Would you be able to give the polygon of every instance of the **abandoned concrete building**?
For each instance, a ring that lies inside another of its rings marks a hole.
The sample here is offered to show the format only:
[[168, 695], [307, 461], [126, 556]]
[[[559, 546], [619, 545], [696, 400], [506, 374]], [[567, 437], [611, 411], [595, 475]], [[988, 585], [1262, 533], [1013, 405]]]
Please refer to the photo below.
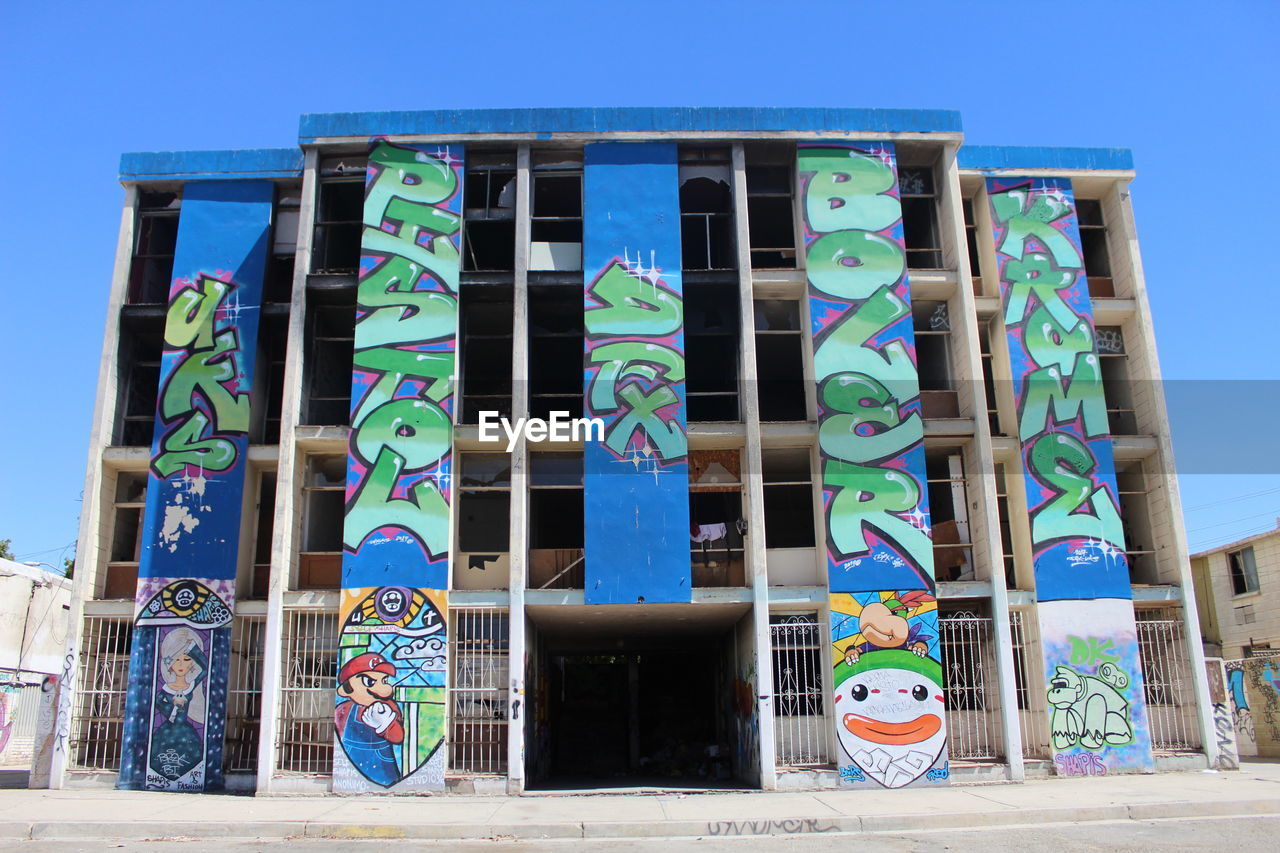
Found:
[[[1154, 341], [1129, 194], [1134, 168], [1127, 150], [966, 146], [956, 112], [840, 109], [536, 109], [303, 115], [296, 148], [125, 154], [119, 175], [125, 194], [93, 425], [53, 784], [200, 791], [230, 788], [288, 792], [520, 791], [546, 786], [925, 787], [963, 781], [1216, 767], [1217, 755], [1163, 397]], [[558, 434], [545, 420], [589, 418], [598, 432]], [[479, 425], [507, 421], [494, 442]]]

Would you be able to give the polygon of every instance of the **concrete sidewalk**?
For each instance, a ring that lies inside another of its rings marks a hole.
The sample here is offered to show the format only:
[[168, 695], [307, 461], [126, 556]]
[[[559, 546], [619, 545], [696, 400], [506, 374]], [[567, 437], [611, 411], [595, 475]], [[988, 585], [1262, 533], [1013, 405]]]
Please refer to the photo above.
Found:
[[273, 798], [87, 790], [41, 791], [0, 791], [0, 839], [111, 839], [134, 840], [185, 837], [233, 839], [330, 838], [485, 839], [610, 838], [779, 835], [838, 832], [894, 832], [1024, 824], [1280, 814], [1280, 763], [1249, 763], [1240, 772], [1038, 780], [1021, 784], [960, 786], [908, 791], [722, 792], [687, 794], [575, 794], [516, 797], [445, 795], [427, 797]]

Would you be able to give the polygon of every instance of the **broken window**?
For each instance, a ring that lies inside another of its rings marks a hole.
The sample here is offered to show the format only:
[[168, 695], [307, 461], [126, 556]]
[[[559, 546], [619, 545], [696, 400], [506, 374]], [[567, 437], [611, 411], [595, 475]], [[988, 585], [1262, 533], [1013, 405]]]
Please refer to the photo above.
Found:
[[581, 417], [583, 406], [584, 313], [582, 286], [578, 284], [573, 286], [551, 285], [529, 285], [529, 358], [530, 416], [549, 420], [551, 411], [567, 411], [570, 417]]
[[359, 267], [367, 158], [363, 155], [324, 157], [320, 161], [312, 254], [312, 273], [355, 274]]
[[691, 421], [735, 421], [739, 420], [738, 401], [739, 309], [737, 284], [703, 283], [686, 283], [684, 289], [687, 419]]
[[529, 269], [535, 271], [579, 271], [582, 267], [583, 211], [582, 188], [583, 175], [581, 151], [552, 151], [532, 152], [532, 212]]
[[582, 589], [584, 581], [583, 561], [584, 535], [583, 457], [582, 451], [553, 453], [535, 452], [530, 454], [529, 531], [529, 586], [533, 588]]
[[263, 303], [287, 303], [291, 302], [296, 248], [300, 218], [301, 188], [298, 184], [278, 184], [274, 209], [272, 247], [265, 272], [262, 299]]
[[513, 323], [512, 286], [471, 283], [461, 289], [459, 296], [462, 406], [460, 423], [478, 423], [478, 414], [483, 411], [496, 412], [510, 418], [512, 391], [512, 343]]
[[127, 297], [126, 301], [131, 304], [156, 303], [167, 303], [173, 271], [173, 265], [177, 239], [181, 199], [178, 193], [139, 190], [138, 197], [133, 251]]
[[745, 173], [747, 192], [748, 224], [751, 266], [756, 269], [791, 269], [797, 266], [796, 238], [794, 214], [795, 146], [788, 143], [747, 143], [745, 147]]
[[258, 475], [257, 504], [253, 560], [248, 599], [264, 600], [268, 597], [276, 495], [276, 485], [277, 473], [273, 471], [264, 471]]
[[807, 408], [804, 377], [804, 345], [800, 306], [797, 300], [755, 300], [754, 305], [758, 400], [761, 421], [803, 421], [807, 419]]
[[951, 380], [950, 349], [951, 327], [947, 302], [913, 301], [912, 306], [913, 322], [923, 416], [927, 418], [955, 418], [959, 416], [958, 397]]
[[935, 576], [940, 581], [974, 580], [974, 567], [967, 511], [966, 482], [961, 447], [926, 448], [926, 474], [932, 535]]
[[260, 320], [258, 340], [258, 353], [254, 370], [255, 379], [253, 443], [273, 445], [279, 443], [288, 329], [288, 314], [264, 313]]
[[314, 291], [309, 295], [307, 307], [307, 335], [308, 347], [305, 371], [307, 395], [301, 423], [309, 425], [348, 425], [350, 420], [350, 401], [354, 347], [354, 288], [338, 291]]
[[977, 228], [975, 214], [974, 199], [966, 198], [963, 202], [963, 213], [966, 236], [966, 244], [974, 295], [981, 295], [981, 269]]
[[469, 271], [514, 271], [515, 245], [515, 219], [517, 186], [514, 150], [497, 151], [469, 151], [464, 184], [464, 238], [463, 269]]
[[763, 500], [765, 524], [766, 548], [815, 548], [815, 515], [810, 452], [808, 448], [777, 448], [762, 450]]
[[689, 452], [689, 491], [692, 580], [693, 587], [745, 587], [744, 554], [742, 533], [745, 528], [742, 507], [741, 456], [738, 449], [722, 450], [697, 449]]
[[1083, 260], [1090, 296], [1096, 298], [1115, 297], [1115, 292], [1109, 257], [1107, 233], [1101, 202], [1095, 199], [1078, 199], [1076, 205]]
[[994, 376], [994, 370], [992, 348], [993, 327], [996, 321], [992, 319], [979, 321], [979, 332], [980, 356], [983, 372], [983, 379], [985, 390], [985, 400], [989, 427], [993, 435], [1005, 435], [1000, 426], [998, 398]]
[[902, 209], [902, 218], [908, 269], [939, 269], [943, 266], [939, 232], [937, 204], [933, 172], [930, 167], [904, 167], [899, 170], [899, 181]]
[[995, 469], [998, 521], [1000, 529], [1002, 562], [1004, 567], [1006, 588], [1018, 589], [1015, 555], [1010, 518], [1008, 481], [1005, 464], [997, 463]]
[[132, 599], [136, 593], [138, 570], [143, 539], [142, 532], [149, 475], [147, 471], [123, 471], [117, 473], [113, 499], [112, 526], [108, 564], [99, 592], [103, 599]]
[[340, 585], [345, 509], [345, 493], [347, 456], [339, 454], [316, 455], [307, 458], [302, 500], [303, 518], [302, 544], [297, 585], [297, 589], [336, 589]]
[[[1229, 552], [1228, 557], [1233, 594], [1237, 596], [1259, 591], [1260, 587], [1257, 572], [1254, 550], [1251, 546], [1240, 550]], [[1248, 622], [1254, 621], [1250, 612]], [[1238, 624], [1244, 624], [1238, 619]]]
[[1148, 496], [1149, 486], [1143, 460], [1115, 460], [1115, 467], [1119, 509], [1123, 528], [1125, 552], [1129, 567], [1131, 582], [1137, 584], [1155, 584], [1160, 582], [1155, 564], [1154, 540], [1151, 531]]
[[147, 316], [127, 309], [122, 312], [118, 361], [118, 391], [117, 420], [114, 443], [121, 446], [151, 447], [157, 410], [162, 353], [164, 315]]
[[682, 264], [685, 270], [733, 269], [737, 267], [734, 234], [731, 157], [729, 149], [681, 146], [679, 164]]
[[1107, 410], [1110, 434], [1116, 435], [1134, 435], [1139, 434], [1128, 371], [1128, 365], [1122, 328], [1118, 326], [1098, 326], [1095, 332], [1099, 364]]
[[511, 457], [504, 453], [462, 453], [459, 457], [458, 496], [458, 548], [463, 559], [474, 553], [507, 553], [509, 549], [511, 480]]

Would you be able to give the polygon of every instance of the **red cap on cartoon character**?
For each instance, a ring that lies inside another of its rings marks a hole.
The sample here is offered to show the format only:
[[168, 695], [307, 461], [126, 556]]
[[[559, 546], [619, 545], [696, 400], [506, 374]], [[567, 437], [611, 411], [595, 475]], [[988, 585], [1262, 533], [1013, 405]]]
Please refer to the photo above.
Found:
[[390, 676], [396, 675], [397, 671], [395, 665], [378, 653], [364, 653], [352, 659], [339, 670], [337, 681], [341, 684], [361, 673], [370, 672], [380, 672]]

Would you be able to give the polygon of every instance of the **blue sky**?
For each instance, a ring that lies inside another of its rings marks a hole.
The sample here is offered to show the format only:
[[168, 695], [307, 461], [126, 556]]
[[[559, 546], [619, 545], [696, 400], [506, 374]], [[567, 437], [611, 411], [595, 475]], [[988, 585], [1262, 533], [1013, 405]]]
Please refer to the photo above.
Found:
[[75, 537], [106, 304], [123, 192], [115, 178], [120, 153], [128, 151], [291, 146], [300, 113], [392, 109], [557, 106], [829, 106], [957, 109], [973, 144], [1132, 147], [1139, 175], [1132, 190], [1164, 376], [1179, 381], [1169, 394], [1193, 549], [1273, 526], [1280, 511], [1280, 457], [1272, 450], [1280, 388], [1274, 320], [1280, 313], [1273, 271], [1277, 221], [1269, 189], [1276, 148], [1280, 4], [1265, 2], [1131, 4], [1114, 2], [1024, 3], [687, 2], [583, 2], [411, 4], [294, 3], [48, 2], [10, 4], [0, 38], [0, 151], [3, 156], [0, 275], [9, 306], [0, 336], [0, 382], [6, 406], [0, 437], [9, 459], [0, 482], [0, 538], [12, 538], [19, 559], [54, 561]]

